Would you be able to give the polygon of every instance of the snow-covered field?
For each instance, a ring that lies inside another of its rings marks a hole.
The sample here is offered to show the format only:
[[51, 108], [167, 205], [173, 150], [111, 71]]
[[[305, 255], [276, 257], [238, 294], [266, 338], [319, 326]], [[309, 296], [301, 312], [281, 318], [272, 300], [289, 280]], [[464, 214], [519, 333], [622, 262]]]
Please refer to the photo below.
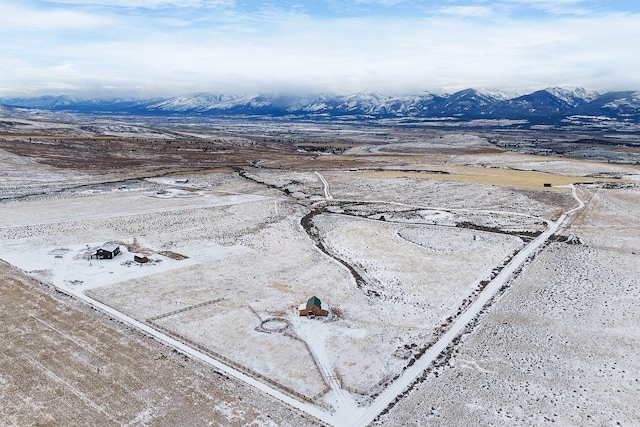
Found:
[[[195, 342], [245, 368], [312, 399], [327, 388], [304, 341], [290, 328], [285, 333], [266, 333], [258, 327], [271, 316], [298, 322], [296, 308], [311, 295], [318, 295], [333, 311], [328, 321], [313, 320], [315, 327], [327, 330], [326, 350], [336, 373], [341, 376], [344, 387], [366, 397], [371, 389], [398, 374], [411, 355], [431, 340], [434, 333], [478, 287], [480, 281], [490, 278], [491, 270], [524, 244], [520, 237], [459, 228], [366, 219], [337, 214], [319, 215], [314, 221], [327, 248], [366, 276], [366, 286], [358, 287], [346, 268], [318, 250], [299, 224], [304, 208], [289, 201], [277, 201], [269, 197], [204, 191], [181, 193], [170, 187], [159, 194], [140, 190], [83, 193], [77, 197], [12, 203], [0, 214], [3, 259], [59, 287], [70, 287], [141, 321], [157, 318], [153, 323]], [[111, 260], [85, 259], [105, 241], [121, 242], [123, 254]], [[143, 265], [133, 261], [134, 253], [148, 256], [152, 261]], [[212, 301], [216, 302], [171, 315], [162, 315]], [[178, 260], [162, 254], [165, 250], [185, 256]]]
[[636, 187], [624, 189], [590, 189], [583, 194], [592, 198], [570, 229], [584, 241], [583, 245], [553, 243], [528, 266], [479, 322], [474, 330], [465, 334], [449, 360], [430, 374], [379, 420], [378, 425], [404, 426], [409, 425], [557, 425], [572, 426], [595, 425], [639, 425], [640, 365], [637, 349], [640, 340], [638, 300], [640, 296], [640, 227], [636, 221], [640, 212], [640, 190]]
[[[362, 156], [383, 166], [375, 170], [278, 170], [247, 167], [243, 174], [227, 172], [141, 179], [126, 183], [98, 185], [2, 202], [0, 213], [0, 257], [35, 278], [139, 323], [228, 366], [230, 376], [247, 375], [265, 385], [266, 392], [291, 404], [330, 424], [345, 425], [376, 405], [369, 406], [424, 354], [455, 322], [513, 257], [577, 202], [566, 183], [636, 175], [635, 168], [492, 152], [431, 158], [420, 156], [421, 144], [396, 145], [355, 150], [346, 156]], [[442, 362], [378, 418], [381, 425], [438, 424], [456, 425], [483, 424], [537, 424], [553, 418], [566, 424], [589, 423], [580, 409], [583, 404], [597, 424], [639, 421], [620, 407], [637, 403], [634, 397], [618, 399], [613, 409], [596, 409], [614, 389], [623, 396], [638, 391], [639, 361], [631, 349], [639, 338], [632, 324], [639, 314], [632, 304], [639, 295], [637, 256], [640, 252], [637, 219], [640, 189], [629, 183], [626, 188], [608, 188], [603, 183], [579, 186], [578, 194], [587, 204], [563, 234], [576, 234], [584, 244], [552, 243], [524, 268]], [[62, 172], [28, 163], [42, 175], [31, 181], [18, 175], [20, 160], [5, 153], [0, 160], [12, 167], [6, 186], [36, 185], [48, 174], [61, 181]], [[308, 319], [297, 312], [310, 296], [318, 296], [330, 313], [327, 318]], [[123, 253], [107, 261], [88, 257], [105, 242], [118, 243]], [[481, 139], [455, 135], [442, 139], [447, 146], [486, 146]], [[147, 256], [149, 263], [135, 263], [133, 255]], [[624, 365], [624, 375], [605, 370]], [[598, 350], [601, 338], [607, 343], [607, 351]], [[505, 406], [511, 392], [518, 397]], [[400, 156], [393, 164], [389, 153]]]

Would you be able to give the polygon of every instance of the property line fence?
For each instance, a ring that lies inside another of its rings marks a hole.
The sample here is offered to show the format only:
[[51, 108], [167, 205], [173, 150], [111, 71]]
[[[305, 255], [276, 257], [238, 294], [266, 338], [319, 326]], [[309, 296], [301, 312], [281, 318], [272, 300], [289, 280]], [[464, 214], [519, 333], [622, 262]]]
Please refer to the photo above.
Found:
[[184, 343], [213, 358], [249, 376], [257, 379], [266, 384], [278, 389], [291, 397], [313, 404], [315, 399], [319, 396], [327, 392], [328, 388], [322, 392], [310, 398], [288, 387], [283, 385], [264, 375], [247, 368], [224, 356], [218, 353], [213, 351], [205, 346], [166, 328], [154, 322], [152, 317], [146, 320], [149, 325], [161, 331], [165, 334]]
[[[302, 343], [305, 347], [308, 353], [311, 355], [322, 378], [325, 383], [325, 386], [323, 390], [314, 396], [313, 396], [311, 400], [315, 400], [326, 393], [331, 390], [329, 382], [330, 382], [331, 378], [325, 378], [323, 371], [320, 367], [321, 365], [316, 355], [312, 350], [308, 343], [304, 340], [299, 338], [296, 334], [285, 331], [284, 335], [294, 339]], [[338, 374], [338, 378], [341, 388], [342, 386], [342, 379]], [[328, 376], [331, 373], [327, 373]]]
[[214, 304], [222, 301], [225, 298], [221, 298], [213, 300], [207, 301], [195, 305], [182, 308], [171, 312], [158, 315], [147, 319], [148, 322], [152, 322], [159, 319], [172, 316], [187, 311], [205, 306]]

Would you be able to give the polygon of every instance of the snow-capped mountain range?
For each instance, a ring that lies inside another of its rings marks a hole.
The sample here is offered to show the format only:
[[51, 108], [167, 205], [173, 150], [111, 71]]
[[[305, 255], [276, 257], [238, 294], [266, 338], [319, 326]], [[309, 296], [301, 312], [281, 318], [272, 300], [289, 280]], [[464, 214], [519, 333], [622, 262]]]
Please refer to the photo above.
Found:
[[424, 92], [413, 95], [395, 96], [372, 93], [346, 95], [319, 94], [310, 96], [288, 95], [238, 95], [203, 93], [184, 96], [140, 100], [132, 99], [84, 99], [65, 96], [49, 96], [29, 98], [0, 98], [0, 104], [13, 107], [85, 113], [161, 115], [256, 116], [308, 118], [313, 119], [347, 118], [359, 119], [370, 118], [439, 118], [448, 117], [462, 120], [485, 119], [501, 119], [526, 120], [533, 123], [558, 123], [568, 117], [581, 115], [613, 118], [634, 123], [640, 123], [640, 92], [632, 91], [599, 93], [579, 88], [562, 88], [554, 87], [523, 95], [510, 95], [505, 93], [468, 89], [450, 94], [435, 94]]

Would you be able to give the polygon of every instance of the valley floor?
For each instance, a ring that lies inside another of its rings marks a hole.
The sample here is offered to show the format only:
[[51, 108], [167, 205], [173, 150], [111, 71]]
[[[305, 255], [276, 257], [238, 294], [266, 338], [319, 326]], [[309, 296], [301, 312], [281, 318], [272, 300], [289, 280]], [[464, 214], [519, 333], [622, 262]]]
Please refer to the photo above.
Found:
[[[148, 148], [149, 164], [131, 165], [121, 174], [113, 153], [102, 144], [93, 146], [115, 162], [100, 172], [61, 164], [49, 146], [28, 155], [24, 148], [0, 151], [0, 160], [8, 172], [0, 190], [1, 332], [7, 345], [0, 353], [0, 412], [3, 424], [182, 425], [283, 425], [324, 423], [334, 425], [536, 425], [558, 422], [562, 425], [632, 425], [640, 422], [634, 410], [640, 390], [640, 359], [634, 351], [640, 339], [638, 319], [640, 233], [635, 220], [640, 213], [637, 167], [498, 152], [481, 138], [454, 134], [442, 136], [439, 150], [431, 141], [357, 146], [338, 155], [313, 154], [232, 143], [223, 160], [212, 157], [200, 164], [187, 143], [172, 154], [135, 141], [137, 161]], [[312, 296], [319, 297], [330, 316], [313, 319], [299, 316], [298, 309]], [[119, 245], [123, 253], [108, 261], [88, 257], [107, 241]], [[572, 212], [557, 233], [547, 232], [564, 212]], [[148, 263], [136, 263], [133, 255], [148, 258]]]

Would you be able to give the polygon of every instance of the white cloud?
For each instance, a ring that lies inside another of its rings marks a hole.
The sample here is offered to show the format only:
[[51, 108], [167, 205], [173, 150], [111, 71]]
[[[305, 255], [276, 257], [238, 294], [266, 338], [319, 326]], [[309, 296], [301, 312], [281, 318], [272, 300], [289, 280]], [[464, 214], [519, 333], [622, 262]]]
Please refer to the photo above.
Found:
[[227, 7], [231, 7], [235, 4], [235, 0], [45, 0], [46, 2], [57, 5], [62, 4], [85, 6], [104, 6], [130, 8], [157, 8], [162, 7], [185, 8]]
[[527, 6], [544, 11], [551, 14], [566, 15], [585, 15], [589, 14], [591, 9], [586, 5], [584, 0], [506, 0], [508, 3]]
[[391, 6], [403, 3], [404, 3], [408, 0], [354, 0], [352, 1], [356, 4], [379, 4], [385, 6]]
[[112, 22], [110, 18], [93, 14], [82, 12], [62, 9], [44, 10], [32, 9], [6, 3], [0, 5], [0, 33], [11, 31], [41, 31], [62, 30], [72, 28], [77, 28], [92, 29], [108, 25]]
[[467, 17], [484, 18], [491, 17], [495, 15], [494, 11], [491, 7], [481, 6], [451, 6], [447, 7], [443, 7], [437, 10], [437, 13], [443, 15], [450, 15], [462, 17]]
[[[359, 91], [405, 92], [422, 90], [449, 91], [468, 87], [525, 90], [565, 84], [596, 89], [640, 89], [640, 60], [635, 42], [640, 39], [639, 16], [630, 14], [560, 15], [544, 20], [523, 20], [501, 16], [480, 2], [474, 6], [450, 8], [442, 13], [402, 18], [370, 17], [331, 19], [307, 16], [296, 10], [287, 12], [277, 8], [265, 9], [250, 15], [202, 10], [193, 15], [176, 13], [132, 14], [126, 13], [106, 15], [60, 9], [46, 11], [0, 4], [0, 73], [3, 77], [0, 97], [10, 92], [76, 88], [80, 91], [120, 88], [122, 94], [169, 95], [201, 91], [250, 92], [276, 90], [330, 91], [344, 93]], [[8, 30], [4, 23], [5, 19], [13, 22]]]

